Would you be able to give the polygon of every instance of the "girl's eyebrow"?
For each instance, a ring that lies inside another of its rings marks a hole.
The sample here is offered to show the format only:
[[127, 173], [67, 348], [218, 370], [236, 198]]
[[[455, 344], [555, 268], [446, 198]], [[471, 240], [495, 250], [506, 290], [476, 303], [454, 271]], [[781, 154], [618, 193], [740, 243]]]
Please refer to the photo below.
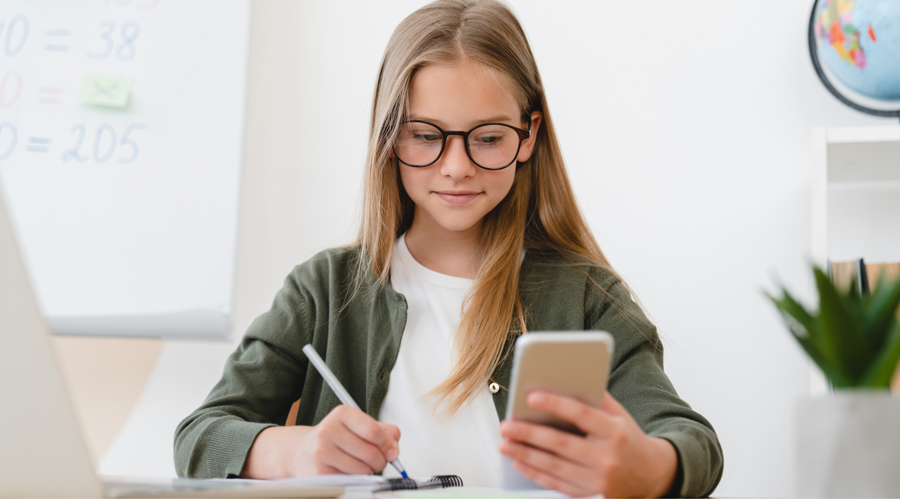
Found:
[[[503, 114], [473, 121], [470, 125], [475, 126], [486, 123], [503, 122], [510, 121], [513, 119], [507, 115]], [[425, 121], [437, 125], [442, 128], [446, 128], [446, 123], [438, 119], [416, 115], [411, 115], [408, 119], [412, 121]]]

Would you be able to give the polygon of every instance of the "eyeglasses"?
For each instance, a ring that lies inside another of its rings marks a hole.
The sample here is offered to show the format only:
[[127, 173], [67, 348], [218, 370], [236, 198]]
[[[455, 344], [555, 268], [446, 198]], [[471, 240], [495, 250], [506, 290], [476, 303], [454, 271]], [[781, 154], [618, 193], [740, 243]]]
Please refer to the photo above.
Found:
[[430, 166], [440, 158], [445, 148], [448, 136], [457, 135], [463, 137], [466, 153], [474, 164], [485, 170], [501, 170], [513, 164], [517, 157], [522, 141], [530, 137], [530, 131], [499, 123], [488, 123], [477, 126], [468, 131], [445, 131], [433, 124], [423, 121], [413, 120], [401, 123], [398, 138], [393, 146], [393, 150], [399, 161], [408, 166], [418, 168]]

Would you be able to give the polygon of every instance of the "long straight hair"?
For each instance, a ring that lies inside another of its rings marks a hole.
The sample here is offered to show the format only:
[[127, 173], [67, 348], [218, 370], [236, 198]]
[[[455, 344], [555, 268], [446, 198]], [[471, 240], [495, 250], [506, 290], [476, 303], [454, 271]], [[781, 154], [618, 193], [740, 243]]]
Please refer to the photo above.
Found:
[[565, 167], [539, 73], [524, 31], [509, 7], [496, 0], [440, 0], [420, 8], [399, 24], [386, 47], [375, 90], [365, 168], [363, 211], [357, 244], [361, 248], [357, 279], [375, 275], [382, 286], [389, 282], [394, 241], [411, 227], [415, 206], [401, 185], [398, 161], [390, 156], [391, 146], [407, 113], [410, 87], [416, 71], [427, 64], [455, 64], [463, 61], [479, 63], [505, 81], [520, 107], [523, 124], [529, 122], [532, 111], [540, 111], [543, 117], [531, 158], [516, 165], [515, 179], [508, 195], [485, 217], [480, 238], [479, 268], [473, 286], [467, 295], [454, 342], [455, 361], [450, 376], [430, 393], [447, 402], [447, 414], [454, 414], [482, 388], [500, 361], [509, 336], [526, 333], [525, 315], [518, 288], [522, 250], [549, 250], [565, 256], [613, 271], [578, 208]]

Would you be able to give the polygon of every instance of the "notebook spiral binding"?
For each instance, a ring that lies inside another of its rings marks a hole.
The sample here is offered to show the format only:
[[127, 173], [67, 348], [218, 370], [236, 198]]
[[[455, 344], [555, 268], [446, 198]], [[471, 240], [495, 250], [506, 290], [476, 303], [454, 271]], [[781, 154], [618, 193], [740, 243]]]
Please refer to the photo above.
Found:
[[388, 478], [385, 485], [374, 490], [373, 492], [384, 491], [410, 490], [436, 488], [459, 487], [464, 486], [461, 477], [454, 475], [439, 475], [431, 477], [428, 481], [420, 482], [410, 478]]
[[408, 478], [389, 478], [384, 486], [378, 488], [376, 491], [386, 491], [409, 490], [414, 490], [419, 488], [417, 483], [415, 480]]
[[453, 475], [440, 475], [431, 477], [431, 481], [435, 481], [440, 482], [442, 488], [451, 487], [463, 487], [463, 482], [460, 476]]

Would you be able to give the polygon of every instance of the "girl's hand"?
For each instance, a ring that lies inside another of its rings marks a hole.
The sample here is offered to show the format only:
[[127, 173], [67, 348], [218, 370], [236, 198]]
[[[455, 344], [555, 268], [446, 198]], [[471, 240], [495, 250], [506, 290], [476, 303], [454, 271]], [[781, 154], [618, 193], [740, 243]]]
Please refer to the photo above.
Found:
[[241, 477], [266, 479], [325, 474], [368, 474], [384, 470], [388, 462], [398, 458], [400, 431], [396, 426], [379, 422], [360, 410], [344, 405], [335, 407], [317, 426], [270, 427], [260, 432], [249, 453]]
[[396, 426], [379, 422], [360, 410], [341, 404], [335, 408], [317, 425], [297, 443], [293, 461], [293, 474], [297, 476], [324, 474], [360, 474], [364, 475], [384, 470], [388, 462], [398, 458], [400, 431]]
[[624, 408], [607, 391], [602, 407], [598, 409], [571, 398], [544, 392], [537, 391], [529, 393], [527, 400], [531, 407], [553, 414], [571, 422], [587, 435], [582, 437], [547, 426], [505, 419], [501, 424], [501, 435], [505, 438], [500, 447], [501, 453], [513, 459], [513, 467], [522, 474], [540, 485], [573, 496], [584, 496], [602, 494], [608, 497], [658, 497], [667, 492], [675, 476], [677, 467], [677, 455], [674, 448], [668, 441], [647, 436]]

